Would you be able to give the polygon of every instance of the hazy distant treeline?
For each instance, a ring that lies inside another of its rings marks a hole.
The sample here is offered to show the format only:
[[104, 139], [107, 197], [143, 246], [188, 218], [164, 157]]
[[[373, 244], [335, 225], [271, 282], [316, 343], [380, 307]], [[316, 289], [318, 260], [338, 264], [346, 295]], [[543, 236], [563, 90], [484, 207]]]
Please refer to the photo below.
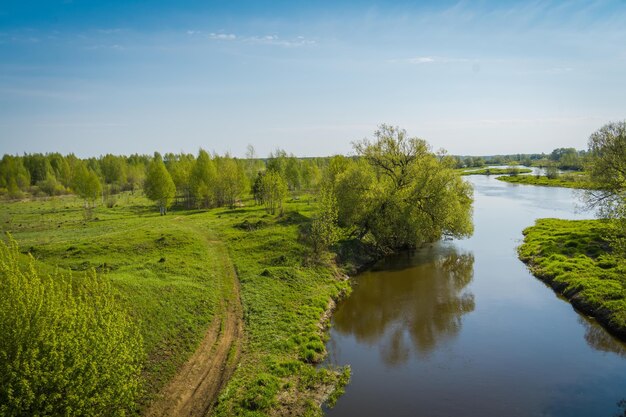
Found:
[[457, 168], [481, 167], [487, 165], [503, 165], [515, 163], [527, 166], [554, 166], [557, 168], [567, 170], [583, 170], [588, 151], [580, 150], [573, 148], [556, 148], [549, 154], [541, 153], [527, 154], [492, 155], [488, 156], [455, 156]]

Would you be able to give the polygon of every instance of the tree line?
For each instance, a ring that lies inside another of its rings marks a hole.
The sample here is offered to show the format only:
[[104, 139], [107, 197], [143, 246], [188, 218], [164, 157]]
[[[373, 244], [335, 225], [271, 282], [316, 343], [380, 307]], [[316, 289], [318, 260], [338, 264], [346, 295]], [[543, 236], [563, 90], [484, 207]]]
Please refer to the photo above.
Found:
[[[26, 154], [22, 156], [4, 155], [0, 163], [0, 195], [13, 199], [28, 196], [52, 196], [73, 193], [84, 199], [86, 208], [95, 205], [100, 199], [105, 203], [118, 193], [125, 191], [133, 192], [142, 189], [157, 203], [162, 213], [175, 202], [187, 208], [206, 208], [220, 206], [233, 206], [255, 186], [255, 197], [260, 197], [263, 190], [264, 196], [258, 202], [269, 202], [272, 211], [276, 211], [277, 197], [289, 191], [309, 190], [318, 188], [328, 158], [298, 158], [279, 148], [265, 159], [256, 158], [253, 147], [249, 146], [246, 158], [236, 158], [226, 155], [211, 154], [201, 148], [197, 155], [167, 153], [162, 156], [156, 152], [153, 156], [142, 155], [118, 156], [109, 154], [96, 158], [81, 159], [72, 154], [62, 155], [58, 153], [40, 154]], [[270, 187], [272, 177], [265, 178], [265, 172], [275, 172], [281, 180]], [[261, 179], [266, 183], [259, 189]]]
[[589, 153], [585, 150], [577, 150], [574, 148], [557, 148], [548, 154], [544, 153], [522, 154], [495, 155], [487, 156], [453, 156], [456, 168], [477, 168], [489, 165], [518, 165], [548, 167], [553, 167], [564, 170], [583, 170], [589, 158]]

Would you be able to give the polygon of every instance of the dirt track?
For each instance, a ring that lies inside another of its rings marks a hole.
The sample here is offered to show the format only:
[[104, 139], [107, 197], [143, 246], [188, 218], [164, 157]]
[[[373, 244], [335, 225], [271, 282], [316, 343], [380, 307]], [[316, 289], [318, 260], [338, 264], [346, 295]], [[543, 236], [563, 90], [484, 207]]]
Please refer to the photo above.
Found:
[[[224, 288], [223, 293], [228, 295], [222, 300], [221, 311], [216, 312], [215, 317], [199, 347], [193, 355], [181, 368], [177, 374], [161, 393], [145, 414], [149, 417], [172, 416], [203, 417], [209, 414], [221, 390], [229, 380], [239, 360], [243, 331], [243, 321], [242, 310], [239, 293], [239, 284], [236, 273], [225, 248], [222, 245], [219, 249], [223, 254], [219, 260], [224, 263], [222, 270], [229, 271], [229, 279], [224, 280], [225, 285], [231, 284], [232, 288]], [[219, 242], [210, 242], [214, 244]]]

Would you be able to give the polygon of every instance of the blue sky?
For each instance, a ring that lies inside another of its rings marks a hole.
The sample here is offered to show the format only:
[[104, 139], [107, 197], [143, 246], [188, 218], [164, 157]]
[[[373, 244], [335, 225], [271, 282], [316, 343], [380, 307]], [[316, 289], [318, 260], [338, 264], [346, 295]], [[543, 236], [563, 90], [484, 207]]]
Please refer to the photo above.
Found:
[[588, 136], [606, 122], [626, 119], [626, 0], [551, 2], [450, 2], [248, 1], [178, 1], [0, 1], [0, 153], [61, 151], [87, 156], [109, 153], [194, 152], [201, 148], [243, 156], [247, 144], [253, 144], [261, 157], [278, 147], [302, 156], [319, 156], [351, 152], [351, 142], [371, 135], [380, 122], [402, 126], [413, 136], [425, 138], [435, 149], [444, 148], [454, 154], [480, 154], [541, 152], [564, 146], [585, 148]]

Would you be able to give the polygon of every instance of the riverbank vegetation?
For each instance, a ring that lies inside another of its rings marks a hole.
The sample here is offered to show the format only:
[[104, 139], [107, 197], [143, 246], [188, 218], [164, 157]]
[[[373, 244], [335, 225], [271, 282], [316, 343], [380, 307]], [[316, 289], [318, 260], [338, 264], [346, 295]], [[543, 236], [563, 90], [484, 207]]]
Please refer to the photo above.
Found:
[[578, 309], [597, 318], [605, 327], [622, 338], [626, 340], [626, 122], [608, 123], [589, 137], [589, 181], [594, 185], [586, 191], [583, 198], [588, 208], [597, 210], [601, 218], [597, 220], [581, 221], [571, 221], [551, 219], [539, 219], [535, 226], [524, 230], [525, 239], [519, 250], [520, 258], [529, 264], [532, 271], [569, 299]]
[[460, 171], [460, 174], [464, 176], [473, 175], [502, 175], [517, 176], [523, 174], [531, 173], [533, 169], [522, 167], [514, 167], [501, 168], [493, 167], [488, 167], [479, 169], [467, 170], [464, 169]]
[[[383, 125], [372, 140], [364, 140], [355, 145], [357, 158], [342, 157], [298, 159], [279, 149], [266, 160], [256, 159], [251, 147], [245, 160], [199, 151], [198, 155], [107, 156], [82, 160], [72, 155], [46, 154], [4, 157], [0, 163], [0, 192], [8, 199], [0, 204], [0, 230], [11, 233], [25, 254], [29, 253], [42, 271], [58, 269], [63, 276], [72, 276], [72, 292], [79, 276], [88, 273], [111, 283], [111, 305], [126, 313], [139, 338], [134, 349], [141, 359], [136, 369], [142, 369], [132, 397], [120, 409], [133, 415], [144, 412], [199, 345], [210, 324], [226, 320], [224, 303], [241, 302], [244, 337], [227, 358], [239, 364], [213, 407], [215, 415], [320, 415], [322, 402], [333, 404], [349, 379], [349, 369], [315, 368], [325, 355], [325, 327], [334, 302], [350, 290], [344, 273], [384, 254], [434, 241], [446, 236], [468, 236], [471, 232], [472, 189], [454, 170], [454, 160], [444, 154], [434, 154], [423, 139], [409, 138], [404, 130]], [[240, 285], [240, 291], [233, 292], [233, 283]], [[49, 413], [61, 412], [52, 404]]]
[[332, 178], [327, 183], [335, 190], [338, 209], [338, 224], [349, 232], [350, 236], [370, 242], [383, 252], [392, 252], [400, 249], [413, 248], [438, 240], [445, 236], [464, 237], [471, 235], [473, 228], [471, 218], [472, 214], [473, 190], [454, 170], [453, 160], [444, 154], [438, 155], [431, 152], [426, 142], [417, 138], [409, 138], [404, 130], [384, 125], [375, 134], [374, 140], [364, 140], [354, 145], [360, 160], [343, 159], [335, 161]]
[[612, 233], [611, 224], [605, 220], [588, 220], [574, 221], [555, 219], [539, 219], [535, 226], [524, 229], [524, 242], [519, 249], [519, 258], [528, 264], [533, 274], [552, 286], [557, 292], [563, 295], [579, 310], [594, 317], [609, 330], [622, 338], [626, 338], [626, 264], [622, 258], [612, 250], [608, 236]]
[[560, 187], [578, 189], [592, 189], [596, 188], [596, 185], [590, 181], [587, 175], [583, 173], [566, 173], [550, 177], [546, 175], [530, 175], [508, 176], [501, 176], [497, 177], [497, 180], [515, 184], [531, 185], [551, 187]]

